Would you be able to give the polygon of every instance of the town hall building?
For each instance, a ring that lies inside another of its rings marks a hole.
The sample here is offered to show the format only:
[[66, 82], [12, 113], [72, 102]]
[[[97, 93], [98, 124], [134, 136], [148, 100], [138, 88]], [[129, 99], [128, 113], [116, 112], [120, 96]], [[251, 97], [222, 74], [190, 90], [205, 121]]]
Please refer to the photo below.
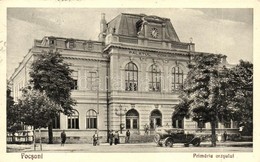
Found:
[[[175, 107], [179, 102], [179, 93], [185, 78], [188, 72], [188, 66], [193, 56], [201, 52], [195, 51], [195, 44], [191, 41], [187, 43], [181, 42], [172, 24], [170, 19], [160, 17], [141, 14], [134, 14], [122, 13], [110, 21], [106, 22], [105, 14], [101, 14], [100, 29], [100, 33], [97, 41], [47, 36], [40, 40], [35, 40], [34, 45], [29, 51], [13, 74], [9, 80], [12, 88], [12, 92], [15, 102], [21, 95], [20, 89], [26, 85], [30, 78], [29, 73], [31, 64], [38, 54], [44, 51], [57, 50], [68, 63], [73, 71], [72, 76], [75, 82], [72, 92], [72, 97], [78, 102], [74, 109], [74, 114], [69, 116], [62, 114], [54, 121], [54, 137], [59, 137], [61, 130], [66, 130], [67, 136], [89, 140], [97, 129], [100, 136], [107, 137], [107, 130], [117, 130], [124, 135], [126, 130], [130, 130], [131, 134], [143, 135], [147, 126], [152, 134], [156, 127], [165, 126], [177, 128], [183, 128], [192, 132], [198, 130], [198, 124], [190, 119], [180, 119], [174, 118]], [[227, 130], [233, 131], [237, 130], [237, 123], [230, 121], [230, 123], [223, 124], [219, 123], [217, 127], [219, 131], [223, 130]], [[203, 129], [210, 130], [210, 124], [206, 122]], [[226, 57], [224, 55], [222, 62], [224, 65]], [[44, 136], [48, 136], [46, 128]], [[102, 139], [106, 142], [106, 137]]]

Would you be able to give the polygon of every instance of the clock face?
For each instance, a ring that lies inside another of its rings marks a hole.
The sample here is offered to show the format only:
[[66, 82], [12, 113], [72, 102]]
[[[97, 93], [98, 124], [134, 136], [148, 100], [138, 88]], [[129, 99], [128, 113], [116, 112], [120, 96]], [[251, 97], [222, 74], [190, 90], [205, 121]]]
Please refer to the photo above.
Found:
[[152, 28], [151, 34], [153, 38], [157, 38], [158, 36], [158, 29], [154, 28]]

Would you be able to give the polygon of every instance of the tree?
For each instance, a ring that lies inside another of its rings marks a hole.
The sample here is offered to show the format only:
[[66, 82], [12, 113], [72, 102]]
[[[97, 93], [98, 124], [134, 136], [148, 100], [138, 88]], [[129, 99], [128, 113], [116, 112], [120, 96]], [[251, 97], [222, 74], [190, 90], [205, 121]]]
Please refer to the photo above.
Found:
[[229, 76], [227, 81], [229, 86], [228, 90], [227, 88], [227, 93], [229, 93], [231, 97], [227, 98], [229, 103], [229, 106], [234, 108], [235, 110], [232, 115], [235, 120], [240, 121], [240, 125], [246, 126], [245, 127], [245, 133], [248, 135], [252, 135], [253, 131], [253, 64], [249, 62], [241, 60], [240, 59], [240, 63], [236, 66], [230, 69], [229, 72]]
[[190, 70], [185, 81], [183, 86], [183, 90], [180, 97], [182, 101], [177, 105], [176, 110], [176, 115], [183, 117], [192, 117], [193, 120], [199, 123], [205, 123], [209, 122], [211, 126], [211, 139], [212, 146], [216, 147], [216, 132], [215, 127], [220, 118], [228, 120], [228, 116], [223, 115], [223, 112], [227, 112], [231, 111], [229, 107], [226, 106], [227, 102], [221, 102], [224, 97], [222, 94], [223, 87], [221, 85], [221, 76], [219, 71], [222, 55], [206, 54], [199, 54], [194, 57], [194, 63], [189, 66]]
[[[17, 107], [21, 108], [20, 109], [21, 117], [21, 121], [26, 125], [28, 125], [33, 126], [34, 142], [34, 149], [36, 148], [35, 141], [35, 130], [39, 128], [39, 132], [41, 127], [46, 128], [48, 124], [48, 122], [54, 118], [59, 112], [60, 108], [61, 107], [54, 102], [54, 101], [50, 100], [47, 96], [45, 92], [41, 92], [38, 90], [32, 90], [30, 86], [22, 90], [23, 94], [21, 98], [22, 99], [19, 99]], [[40, 138], [40, 142], [41, 144], [41, 140]]]
[[6, 96], [6, 103], [7, 109], [6, 107], [7, 113], [7, 131], [12, 133], [13, 135], [17, 130], [21, 130], [22, 128], [21, 122], [20, 118], [19, 107], [16, 106], [14, 102], [13, 97], [11, 95], [11, 91], [9, 87], [7, 85]]
[[29, 87], [22, 89], [22, 95], [21, 99], [18, 100], [18, 105], [16, 106], [20, 107], [21, 119], [22, 122], [26, 125], [34, 126], [33, 127], [34, 129], [41, 128], [46, 128], [48, 124], [49, 121], [57, 116], [60, 110], [60, 106], [55, 103], [54, 101], [50, 100], [47, 96], [45, 92], [41, 92], [38, 90], [34, 90]]
[[[51, 50], [47, 52], [43, 51], [41, 54], [37, 55], [37, 59], [32, 63], [30, 75], [31, 79], [30, 81], [33, 85], [33, 88], [41, 92], [45, 92], [48, 97], [62, 108], [61, 112], [67, 115], [72, 113], [73, 107], [76, 103], [71, 97], [71, 89], [74, 85], [74, 81], [71, 77], [72, 70], [69, 68], [69, 64], [65, 63], [62, 58], [60, 54], [56, 51]], [[52, 120], [50, 120], [48, 125], [49, 141], [50, 144], [53, 143], [53, 139], [52, 126], [53, 128]]]

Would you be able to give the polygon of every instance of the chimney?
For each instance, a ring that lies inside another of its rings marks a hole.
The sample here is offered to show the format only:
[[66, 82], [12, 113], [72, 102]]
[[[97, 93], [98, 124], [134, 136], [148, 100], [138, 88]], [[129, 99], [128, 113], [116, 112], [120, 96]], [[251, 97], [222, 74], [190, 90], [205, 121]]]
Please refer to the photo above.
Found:
[[106, 31], [107, 27], [107, 23], [105, 19], [105, 13], [102, 13], [101, 15], [100, 28], [100, 33], [104, 33]]
[[226, 61], [227, 56], [225, 54], [222, 58], [222, 64], [226, 65], [227, 63], [227, 59]]

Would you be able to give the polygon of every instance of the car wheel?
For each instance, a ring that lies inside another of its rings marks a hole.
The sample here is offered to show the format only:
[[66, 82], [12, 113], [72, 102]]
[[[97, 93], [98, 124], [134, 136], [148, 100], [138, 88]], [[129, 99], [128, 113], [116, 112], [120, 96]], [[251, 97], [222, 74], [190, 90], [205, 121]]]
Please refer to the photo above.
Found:
[[158, 143], [157, 146], [162, 147], [163, 146], [162, 143]]
[[165, 146], [168, 147], [172, 147], [173, 145], [173, 140], [169, 139], [167, 141], [166, 139]]
[[193, 146], [197, 147], [200, 146], [200, 139], [196, 139], [195, 141], [194, 139]]
[[154, 142], [158, 144], [160, 140], [160, 135], [158, 134], [157, 133], [154, 137]]

